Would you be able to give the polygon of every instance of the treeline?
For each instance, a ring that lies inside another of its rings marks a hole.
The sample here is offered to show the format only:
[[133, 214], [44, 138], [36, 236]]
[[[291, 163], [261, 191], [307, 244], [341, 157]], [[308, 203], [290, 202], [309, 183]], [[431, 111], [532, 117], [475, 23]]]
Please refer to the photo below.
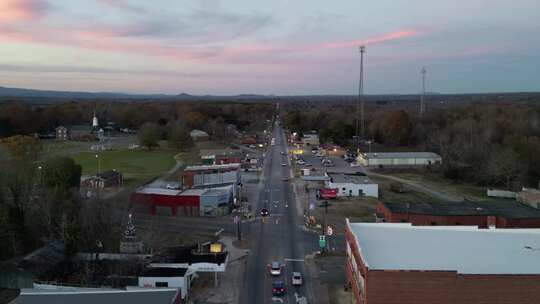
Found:
[[120, 224], [104, 201], [96, 197], [82, 200], [79, 191], [82, 167], [68, 157], [56, 157], [43, 158], [41, 142], [34, 137], [18, 135], [0, 140], [3, 147], [0, 154], [0, 245], [0, 261], [25, 254], [51, 241], [62, 241], [65, 246], [65, 252], [68, 257], [83, 249], [100, 250], [117, 247], [117, 244], [111, 244], [111, 235], [120, 235], [119, 230]]
[[[370, 104], [366, 107], [365, 124], [365, 139], [392, 149], [400, 150], [406, 147], [439, 153], [443, 158], [441, 172], [446, 178], [474, 182], [480, 185], [516, 188], [523, 186], [537, 186], [540, 179], [540, 106], [535, 103], [523, 104], [493, 103], [438, 107], [428, 110], [423, 117], [419, 116], [416, 104], [404, 105], [381, 106]], [[354, 144], [353, 138], [356, 128], [356, 108], [354, 104], [314, 104], [304, 103], [284, 105], [284, 122], [288, 128], [301, 132], [314, 129], [319, 130], [322, 142], [331, 142], [352, 148]]]
[[261, 128], [264, 124], [265, 120], [270, 118], [274, 109], [271, 103], [185, 103], [163, 102], [134, 103], [102, 102], [97, 103], [89, 102], [73, 102], [43, 106], [37, 106], [18, 102], [0, 103], [0, 137], [52, 132], [58, 125], [90, 125], [95, 110], [101, 126], [113, 121], [118, 128], [137, 129], [145, 123], [153, 123], [164, 126], [172, 122], [180, 122], [190, 129], [200, 129], [211, 133], [224, 128], [228, 124], [232, 124], [241, 129]]

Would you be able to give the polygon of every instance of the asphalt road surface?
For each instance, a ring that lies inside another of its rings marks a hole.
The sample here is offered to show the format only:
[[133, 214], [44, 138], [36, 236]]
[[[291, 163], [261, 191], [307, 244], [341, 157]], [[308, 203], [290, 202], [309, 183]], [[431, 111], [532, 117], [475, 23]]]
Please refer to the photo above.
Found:
[[[253, 204], [253, 209], [257, 216], [262, 208], [266, 208], [270, 211], [270, 215], [264, 219], [260, 218], [246, 227], [243, 233], [250, 241], [251, 247], [247, 262], [246, 274], [241, 293], [241, 303], [249, 304], [258, 303], [272, 303], [272, 281], [281, 280], [286, 283], [286, 293], [282, 298], [284, 303], [295, 303], [295, 293], [308, 298], [309, 303], [314, 303], [311, 280], [304, 266], [304, 258], [306, 254], [310, 254], [317, 250], [317, 236], [306, 232], [301, 229], [303, 221], [303, 215], [299, 214], [295, 206], [296, 202], [291, 181], [282, 179], [291, 177], [290, 162], [287, 157], [287, 148], [282, 129], [280, 125], [275, 125], [273, 135], [276, 139], [274, 146], [270, 146], [266, 154], [261, 187], [258, 201]], [[268, 266], [273, 260], [283, 264], [281, 276], [270, 276]], [[292, 286], [292, 275], [294, 271], [301, 272], [304, 278], [304, 284], [298, 287]]]

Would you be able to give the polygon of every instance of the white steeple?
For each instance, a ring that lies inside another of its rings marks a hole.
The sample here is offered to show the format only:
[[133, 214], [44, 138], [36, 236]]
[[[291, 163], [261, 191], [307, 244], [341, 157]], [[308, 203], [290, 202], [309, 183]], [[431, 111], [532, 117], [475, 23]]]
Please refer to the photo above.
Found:
[[93, 128], [97, 128], [99, 126], [95, 111], [94, 111], [93, 115], [92, 126]]

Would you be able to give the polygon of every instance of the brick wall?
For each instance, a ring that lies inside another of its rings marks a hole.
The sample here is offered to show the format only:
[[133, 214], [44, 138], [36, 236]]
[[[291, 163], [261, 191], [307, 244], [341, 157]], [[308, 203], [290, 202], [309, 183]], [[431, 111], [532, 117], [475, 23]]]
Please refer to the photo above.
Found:
[[455, 272], [435, 271], [376, 271], [370, 270], [368, 274], [369, 282], [367, 286], [367, 300], [365, 304], [420, 304], [424, 303], [453, 304], [504, 304], [537, 303], [540, 298], [540, 276], [502, 275], [460, 275]]
[[[477, 226], [481, 228], [488, 228], [488, 219], [491, 216], [481, 215], [455, 216], [440, 216], [409, 213], [393, 213], [381, 203], [377, 203], [376, 212], [383, 215], [386, 222], [394, 223], [405, 222], [409, 222], [414, 225], [423, 226], [433, 225], [444, 226], [462, 225], [467, 226]], [[495, 224], [497, 228], [540, 228], [540, 218], [524, 219], [510, 219], [497, 216], [495, 218]]]

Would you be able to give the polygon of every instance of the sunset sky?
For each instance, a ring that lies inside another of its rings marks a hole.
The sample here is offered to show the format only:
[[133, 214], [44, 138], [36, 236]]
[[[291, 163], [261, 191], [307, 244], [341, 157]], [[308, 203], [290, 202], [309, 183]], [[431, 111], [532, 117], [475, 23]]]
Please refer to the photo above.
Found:
[[418, 93], [420, 89], [420, 70], [424, 65], [428, 72], [427, 90], [444, 93], [531, 91], [540, 91], [540, 0], [382, 0], [372, 1], [350, 0], [273, 0], [269, 1], [239, 0], [0, 0], [0, 86], [42, 89], [145, 93], [236, 94], [247, 93], [270, 94], [355, 94], [357, 90], [359, 62], [358, 44], [366, 44], [366, 93]]

